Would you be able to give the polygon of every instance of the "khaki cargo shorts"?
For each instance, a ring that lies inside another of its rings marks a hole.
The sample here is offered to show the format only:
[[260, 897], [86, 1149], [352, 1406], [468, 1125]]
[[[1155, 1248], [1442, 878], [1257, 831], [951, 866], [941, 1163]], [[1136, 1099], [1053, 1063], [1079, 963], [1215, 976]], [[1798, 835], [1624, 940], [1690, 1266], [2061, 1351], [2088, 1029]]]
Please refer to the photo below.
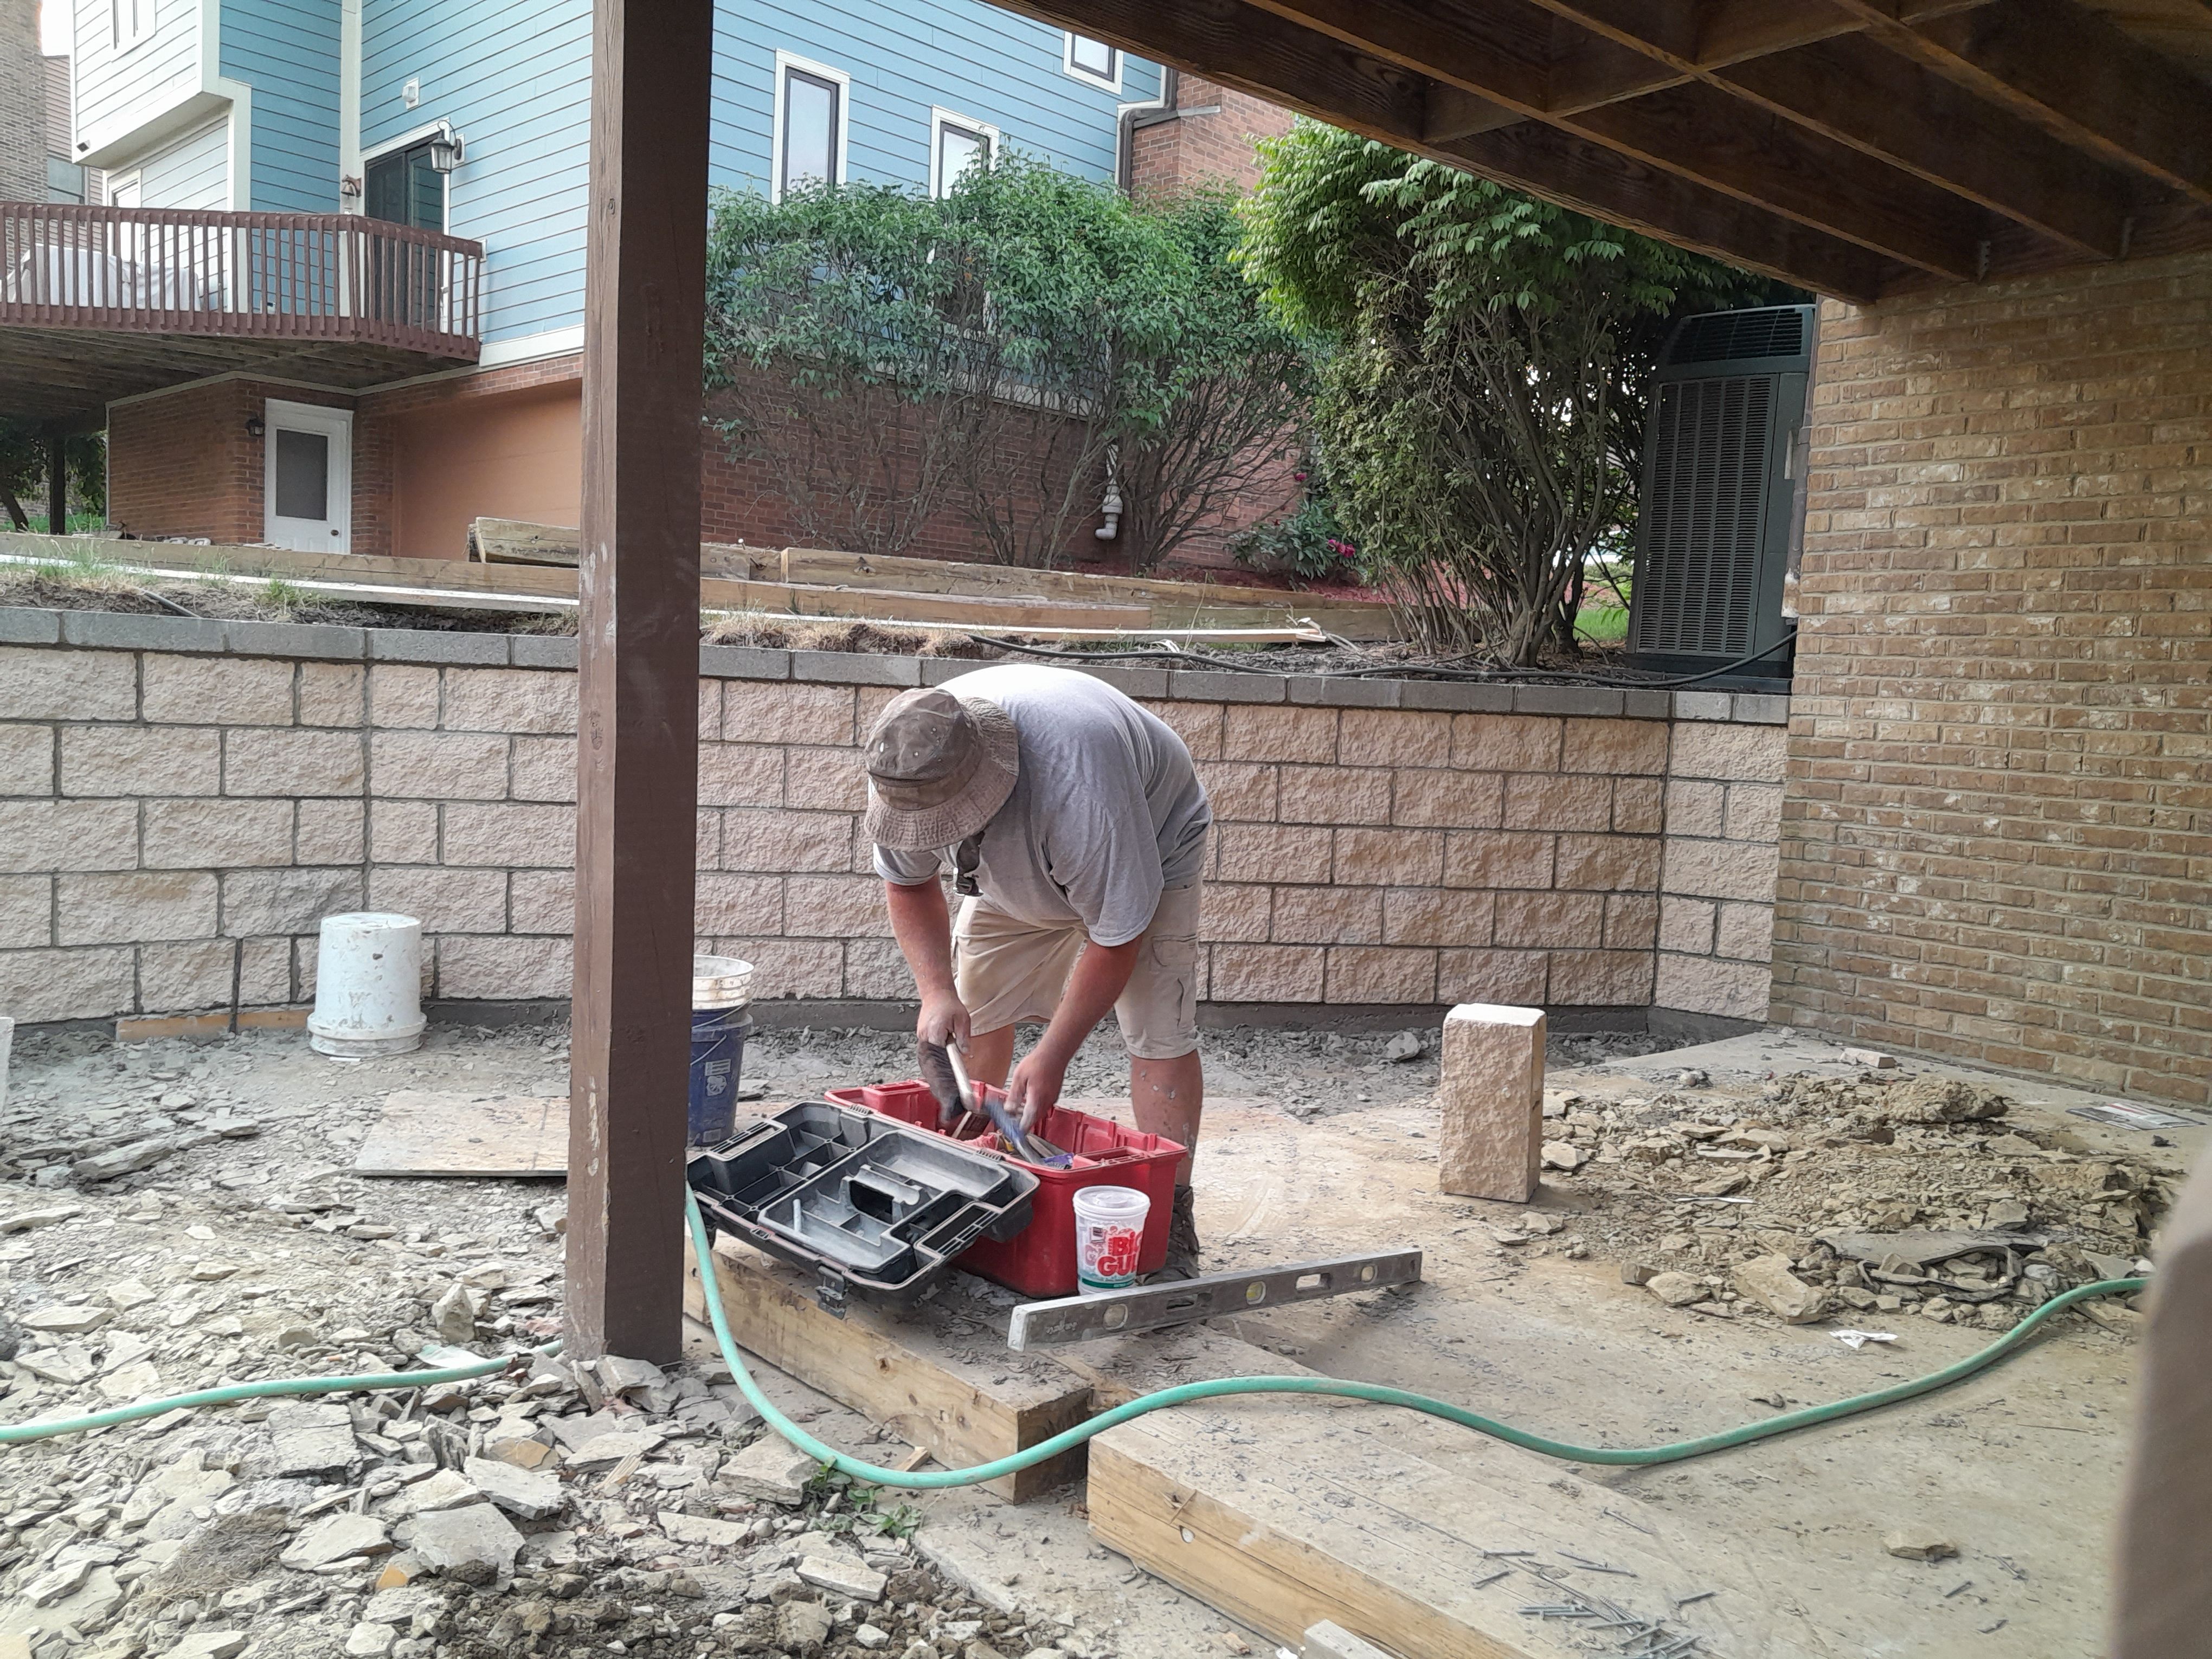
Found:
[[[1081, 925], [1043, 927], [1016, 919], [977, 896], [964, 900], [952, 932], [956, 988], [976, 1034], [993, 1032], [1024, 1019], [1050, 1020], [1087, 935]], [[1193, 1053], [1198, 1047], [1195, 989], [1200, 883], [1164, 890], [1127, 985], [1115, 1008], [1127, 1052], [1134, 1058], [1166, 1060]]]

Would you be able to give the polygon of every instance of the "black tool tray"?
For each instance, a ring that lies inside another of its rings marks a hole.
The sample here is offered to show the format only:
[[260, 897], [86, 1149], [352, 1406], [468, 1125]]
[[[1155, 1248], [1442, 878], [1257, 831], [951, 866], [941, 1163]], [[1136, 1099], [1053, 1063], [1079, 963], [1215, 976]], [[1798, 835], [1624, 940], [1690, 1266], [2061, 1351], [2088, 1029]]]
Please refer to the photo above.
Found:
[[909, 1305], [930, 1288], [956, 1256], [981, 1237], [1004, 1243], [1027, 1226], [1038, 1181], [1031, 1171], [865, 1110], [815, 1100], [791, 1105], [713, 1147], [696, 1149], [688, 1157], [687, 1180], [711, 1226], [817, 1274], [817, 1296], [825, 1308], [842, 1313], [848, 1291], [891, 1305]]

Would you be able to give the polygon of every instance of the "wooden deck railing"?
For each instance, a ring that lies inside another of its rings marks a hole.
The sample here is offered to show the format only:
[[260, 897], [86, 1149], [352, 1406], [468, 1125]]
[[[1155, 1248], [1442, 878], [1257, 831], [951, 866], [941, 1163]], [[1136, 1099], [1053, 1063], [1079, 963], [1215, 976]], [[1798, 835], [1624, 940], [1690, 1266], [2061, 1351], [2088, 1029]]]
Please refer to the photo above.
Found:
[[0, 202], [0, 325], [355, 343], [470, 359], [477, 356], [483, 258], [482, 244], [356, 216], [233, 212]]

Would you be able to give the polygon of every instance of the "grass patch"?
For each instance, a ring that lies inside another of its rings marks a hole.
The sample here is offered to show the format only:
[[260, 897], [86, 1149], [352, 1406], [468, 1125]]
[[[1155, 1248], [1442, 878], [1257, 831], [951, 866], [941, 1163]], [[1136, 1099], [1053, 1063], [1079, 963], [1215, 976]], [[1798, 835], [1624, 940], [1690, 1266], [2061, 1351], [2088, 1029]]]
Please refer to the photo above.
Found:
[[1589, 607], [1579, 611], [1576, 616], [1575, 630], [1578, 636], [1589, 641], [1610, 641], [1625, 640], [1627, 635], [1630, 612], [1624, 607]]

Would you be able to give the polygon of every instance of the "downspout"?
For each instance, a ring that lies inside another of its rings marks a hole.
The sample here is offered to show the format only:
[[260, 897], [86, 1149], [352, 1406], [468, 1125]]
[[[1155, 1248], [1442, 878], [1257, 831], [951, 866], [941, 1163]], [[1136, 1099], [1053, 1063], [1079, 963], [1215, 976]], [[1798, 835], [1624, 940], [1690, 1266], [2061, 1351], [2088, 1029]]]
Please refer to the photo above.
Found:
[[337, 124], [340, 212], [359, 214], [365, 205], [361, 139], [361, 97], [362, 33], [362, 0], [341, 0], [341, 29]]
[[[1138, 126], [1171, 118], [1178, 105], [1180, 73], [1174, 66], [1162, 65], [1159, 94], [1155, 100], [1123, 106], [1117, 118], [1116, 185], [1124, 196], [1134, 193], [1134, 135]], [[1107, 460], [1108, 476], [1100, 508], [1103, 521], [1093, 532], [1102, 543], [1115, 540], [1125, 504], [1119, 487], [1118, 448], [1109, 446]]]

